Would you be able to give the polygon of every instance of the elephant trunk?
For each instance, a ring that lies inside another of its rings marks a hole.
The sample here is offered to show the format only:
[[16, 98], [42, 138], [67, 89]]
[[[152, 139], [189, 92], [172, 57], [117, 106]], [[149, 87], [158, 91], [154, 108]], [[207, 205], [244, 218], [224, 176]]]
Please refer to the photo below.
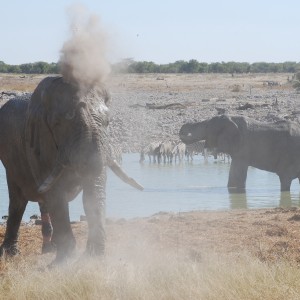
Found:
[[65, 147], [70, 161], [70, 167], [78, 172], [79, 175], [82, 176], [95, 177], [101, 172], [104, 165], [105, 157], [105, 153], [104, 146], [106, 143], [106, 128], [101, 128], [95, 124], [95, 122], [92, 117], [89, 115], [76, 125], [75, 133], [67, 142]]
[[201, 140], [205, 140], [206, 139], [205, 124], [205, 120], [204, 122], [196, 123], [188, 123], [183, 125], [180, 130], [179, 135], [180, 139], [186, 144], [191, 144]]

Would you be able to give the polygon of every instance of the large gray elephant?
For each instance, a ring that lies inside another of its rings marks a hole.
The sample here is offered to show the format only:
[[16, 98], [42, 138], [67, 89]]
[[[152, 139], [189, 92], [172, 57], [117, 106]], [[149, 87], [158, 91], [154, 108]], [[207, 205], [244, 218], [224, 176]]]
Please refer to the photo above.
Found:
[[83, 204], [88, 224], [88, 235], [86, 253], [93, 255], [103, 255], [105, 248], [105, 200], [106, 166], [108, 166], [126, 182], [136, 187], [141, 188], [135, 181], [127, 176], [112, 157], [107, 129], [109, 121], [108, 103], [109, 95], [104, 88], [94, 87], [84, 92], [80, 91], [76, 85], [65, 82], [63, 78], [59, 77], [48, 77], [42, 80], [35, 90], [29, 101], [14, 99], [8, 101], [0, 110], [0, 158], [6, 170], [8, 188], [9, 192], [9, 213], [4, 240], [0, 248], [0, 254], [14, 255], [18, 252], [17, 247], [18, 232], [21, 220], [28, 201], [36, 201], [49, 212], [53, 227], [53, 238], [55, 242], [57, 251], [54, 263], [62, 262], [74, 249], [75, 241], [70, 224], [68, 202], [74, 199], [79, 192], [83, 190]]
[[288, 121], [281, 121], [274, 123], [267, 123], [259, 122], [253, 119], [241, 116], [230, 116], [222, 115], [197, 123], [190, 123], [182, 126], [179, 133], [181, 140], [187, 144], [202, 140], [206, 141], [206, 147], [211, 148], [216, 147], [218, 152], [228, 153], [232, 159], [229, 175], [228, 186], [230, 188], [244, 189], [246, 184], [247, 171], [249, 166], [275, 173], [279, 176], [281, 185], [281, 191], [289, 191], [293, 179], [300, 178], [300, 127], [295, 123]]

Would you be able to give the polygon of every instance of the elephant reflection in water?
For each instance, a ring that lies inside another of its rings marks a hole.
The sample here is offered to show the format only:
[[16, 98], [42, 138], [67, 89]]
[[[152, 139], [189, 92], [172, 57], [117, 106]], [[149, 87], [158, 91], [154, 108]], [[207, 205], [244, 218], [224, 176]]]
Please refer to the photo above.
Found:
[[229, 193], [230, 209], [248, 209], [247, 196], [246, 192], [231, 192]]
[[[247, 209], [248, 207], [248, 202], [247, 193], [245, 192], [233, 192], [233, 190], [232, 189], [229, 193], [230, 208], [233, 209]], [[286, 192], [280, 192], [280, 195], [278, 201], [278, 206], [282, 208], [290, 208], [294, 206], [299, 206], [300, 204], [300, 194], [294, 199], [289, 191], [284, 191]], [[256, 201], [255, 199], [252, 201]]]
[[220, 115], [198, 123], [189, 123], [182, 126], [180, 130], [179, 135], [182, 141], [187, 144], [193, 143], [200, 140], [205, 140], [205, 146], [208, 148], [216, 148], [218, 152], [228, 153], [232, 158], [230, 169], [228, 183], [227, 185], [229, 189], [245, 189], [248, 167], [250, 166], [270, 172], [276, 173], [280, 178], [281, 191], [289, 191], [293, 179], [300, 178], [300, 128], [298, 124], [286, 120], [273, 123], [266, 123], [257, 121], [253, 119], [241, 116]]

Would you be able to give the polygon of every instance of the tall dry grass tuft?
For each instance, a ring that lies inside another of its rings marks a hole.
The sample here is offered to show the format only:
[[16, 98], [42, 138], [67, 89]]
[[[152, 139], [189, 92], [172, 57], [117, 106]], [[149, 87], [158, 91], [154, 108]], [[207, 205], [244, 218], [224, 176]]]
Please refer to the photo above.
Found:
[[266, 264], [248, 255], [231, 256], [203, 255], [201, 260], [192, 260], [186, 256], [179, 257], [175, 254], [165, 253], [157, 253], [156, 257], [145, 255], [143, 261], [117, 259], [110, 257], [104, 260], [85, 259], [72, 264], [49, 270], [40, 268], [40, 263], [34, 258], [5, 263], [7, 264], [6, 274], [0, 277], [0, 299], [111, 299], [221, 299], [299, 299], [300, 287], [300, 269], [284, 262], [276, 264]]

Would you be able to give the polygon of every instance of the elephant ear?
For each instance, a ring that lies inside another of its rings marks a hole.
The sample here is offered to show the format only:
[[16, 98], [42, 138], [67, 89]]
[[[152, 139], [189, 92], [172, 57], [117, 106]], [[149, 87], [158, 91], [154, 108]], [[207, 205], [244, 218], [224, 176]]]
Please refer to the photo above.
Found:
[[230, 154], [234, 152], [239, 146], [241, 139], [241, 133], [238, 127], [238, 125], [228, 116], [224, 115], [220, 117], [220, 130], [217, 136], [217, 148], [219, 152], [222, 152]]
[[48, 77], [41, 82], [35, 90], [31, 97], [27, 111], [27, 116], [25, 131], [26, 155], [30, 166], [31, 172], [38, 188], [45, 181], [53, 169], [57, 158], [58, 151], [51, 131], [47, 124], [46, 119], [47, 118], [48, 94], [47, 90], [51, 84], [58, 77]]

